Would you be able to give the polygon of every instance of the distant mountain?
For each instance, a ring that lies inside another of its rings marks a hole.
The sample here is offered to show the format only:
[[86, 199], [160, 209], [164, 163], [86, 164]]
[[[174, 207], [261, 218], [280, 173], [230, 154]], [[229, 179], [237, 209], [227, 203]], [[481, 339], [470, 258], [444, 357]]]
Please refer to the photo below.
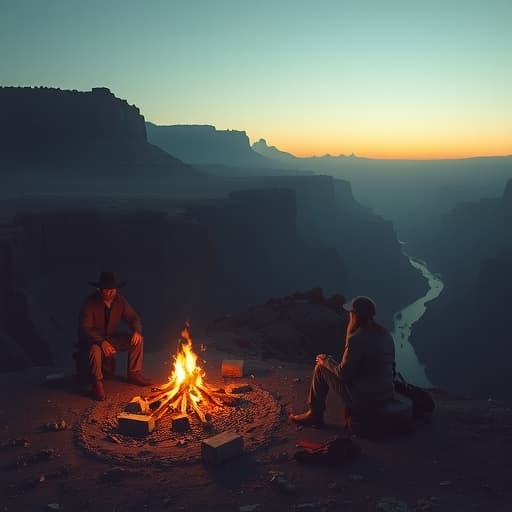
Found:
[[348, 157], [342, 154], [335, 156], [328, 154], [322, 156], [298, 157], [288, 152], [283, 151], [274, 146], [268, 146], [266, 140], [262, 138], [257, 142], [253, 143], [252, 148], [257, 152], [263, 155], [281, 162], [282, 164], [291, 165], [297, 168], [308, 169], [314, 169], [320, 172], [325, 172], [336, 168], [345, 160], [353, 158], [359, 158], [352, 154]]
[[82, 92], [43, 87], [0, 87], [0, 108], [2, 119], [0, 126], [0, 167], [2, 173], [20, 175], [20, 169], [36, 174], [43, 169], [45, 175], [52, 174], [68, 176], [158, 176], [197, 176], [201, 173], [147, 142], [144, 119], [138, 108], [115, 96], [106, 87], [95, 88], [87, 92]]
[[257, 142], [253, 143], [252, 148], [258, 153], [264, 156], [280, 162], [288, 164], [292, 164], [296, 162], [297, 158], [293, 154], [286, 152], [280, 150], [274, 146], [268, 146], [265, 139], [261, 139]]
[[214, 126], [206, 125], [179, 125], [159, 126], [147, 121], [146, 126], [149, 141], [154, 144], [184, 161], [193, 165], [199, 165], [212, 164], [232, 167], [251, 168], [271, 168], [279, 165], [253, 150], [250, 145], [248, 136], [245, 131], [229, 130], [217, 130]]
[[512, 178], [512, 158], [508, 156], [437, 160], [385, 160], [362, 158], [354, 155], [346, 156], [297, 157], [268, 145], [263, 138], [252, 146], [254, 150], [281, 163], [283, 167], [294, 168], [329, 175], [347, 180], [351, 183], [355, 197], [364, 204], [375, 209], [380, 214], [393, 221], [401, 236], [409, 241], [420, 236], [425, 227], [433, 223], [438, 225], [444, 214], [458, 202], [483, 198], [499, 194], [503, 189], [507, 180]]

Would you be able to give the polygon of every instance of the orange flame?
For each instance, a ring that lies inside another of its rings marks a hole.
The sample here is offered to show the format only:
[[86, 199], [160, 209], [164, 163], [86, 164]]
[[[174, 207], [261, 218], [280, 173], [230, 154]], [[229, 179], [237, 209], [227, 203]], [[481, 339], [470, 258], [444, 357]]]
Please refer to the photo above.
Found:
[[208, 425], [207, 416], [199, 404], [207, 406], [207, 401], [216, 406], [224, 406], [214, 395], [217, 393], [202, 381], [205, 376], [203, 369], [196, 364], [198, 356], [192, 351], [192, 342], [188, 328], [190, 324], [187, 322], [181, 333], [177, 354], [173, 356], [174, 362], [173, 369], [166, 385], [162, 386], [158, 395], [152, 397], [151, 404], [157, 404], [151, 413], [158, 421], [168, 410], [179, 411], [183, 414], [187, 414], [189, 408], [197, 414], [203, 425]]
[[181, 333], [180, 347], [174, 357], [174, 365], [172, 373], [169, 378], [170, 396], [179, 395], [173, 406], [175, 409], [179, 409], [185, 414], [189, 405], [196, 411], [197, 405], [202, 399], [201, 387], [203, 386], [203, 382], [204, 372], [196, 363], [198, 356], [192, 351], [192, 341], [187, 327]]

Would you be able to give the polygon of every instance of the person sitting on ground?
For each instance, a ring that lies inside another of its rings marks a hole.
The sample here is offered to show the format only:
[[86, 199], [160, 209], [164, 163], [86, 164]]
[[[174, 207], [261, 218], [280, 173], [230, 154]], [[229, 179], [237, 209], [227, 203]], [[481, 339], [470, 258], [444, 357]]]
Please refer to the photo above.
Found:
[[394, 397], [394, 387], [393, 380], [395, 355], [394, 342], [389, 332], [374, 320], [376, 309], [374, 301], [367, 297], [360, 296], [353, 299], [348, 306], [343, 306], [350, 314], [344, 350], [340, 364], [331, 357], [324, 354], [317, 355], [308, 398], [309, 408], [305, 413], [290, 416], [290, 420], [301, 425], [323, 425], [323, 418], [328, 390], [332, 389], [341, 395], [346, 408], [361, 408], [370, 413]]
[[[96, 291], [86, 299], [80, 313], [79, 322], [78, 359], [81, 363], [82, 375], [92, 386], [92, 397], [97, 400], [105, 400], [105, 394], [103, 384], [103, 368], [115, 368], [115, 356], [118, 351], [128, 351], [128, 368], [127, 379], [129, 383], [141, 386], [147, 386], [153, 383], [142, 375], [143, 353], [143, 341], [141, 320], [139, 316], [122, 295], [117, 290], [127, 283], [119, 283], [114, 272], [110, 271], [102, 271], [98, 281], [88, 283], [96, 287]], [[118, 326], [122, 319], [132, 329], [130, 334], [118, 332]]]

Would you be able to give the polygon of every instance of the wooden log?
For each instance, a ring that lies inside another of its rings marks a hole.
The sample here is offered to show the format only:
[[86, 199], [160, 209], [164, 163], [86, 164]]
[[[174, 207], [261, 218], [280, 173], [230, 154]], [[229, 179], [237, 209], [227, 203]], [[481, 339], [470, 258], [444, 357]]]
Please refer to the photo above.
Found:
[[232, 457], [240, 455], [243, 453], [243, 438], [239, 435], [233, 432], [224, 432], [209, 438], [202, 441], [201, 448], [202, 458], [204, 462], [212, 464], [218, 464]]
[[167, 407], [161, 408], [157, 414], [154, 414], [153, 412], [152, 416], [154, 417], [155, 421], [159, 421], [168, 411], [169, 413], [170, 405], [167, 405]]
[[155, 403], [159, 401], [165, 400], [168, 395], [168, 392], [161, 392], [157, 394], [149, 397], [147, 400], [148, 400], [150, 406]]
[[206, 398], [214, 404], [222, 407], [222, 403], [217, 400], [211, 393], [209, 393], [211, 392], [204, 387], [202, 386], [198, 388], [201, 392], [203, 394], [207, 397]]
[[[158, 415], [159, 411], [163, 408], [172, 400], [178, 395], [183, 392], [185, 386], [183, 383], [178, 390], [174, 393], [171, 391], [169, 392], [167, 397], [161, 401], [161, 403], [158, 407], [158, 408], [153, 411], [153, 415]], [[181, 399], [181, 396], [178, 397]]]
[[125, 412], [136, 414], [150, 414], [150, 403], [146, 400], [139, 396], [131, 398], [133, 399], [127, 404], [125, 408]]
[[182, 415], [172, 419], [172, 424], [171, 428], [173, 432], [184, 432], [189, 430], [190, 428], [190, 423], [187, 415]]
[[152, 432], [155, 426], [155, 420], [153, 417], [148, 415], [134, 414], [123, 412], [118, 415], [117, 418], [120, 432], [124, 434], [139, 436], [146, 435]]
[[201, 410], [197, 403], [196, 402], [192, 400], [191, 403], [192, 403], [192, 407], [196, 413], [203, 424], [206, 423], [206, 419], [205, 415]]

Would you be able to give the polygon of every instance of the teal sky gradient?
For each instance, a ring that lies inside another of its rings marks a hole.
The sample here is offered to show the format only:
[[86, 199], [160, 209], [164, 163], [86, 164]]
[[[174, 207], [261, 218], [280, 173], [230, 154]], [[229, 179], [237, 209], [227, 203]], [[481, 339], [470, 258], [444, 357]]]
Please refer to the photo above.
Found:
[[174, 0], [123, 1], [73, 0], [0, 0], [0, 85], [42, 85], [84, 90], [97, 86], [108, 86], [115, 94], [139, 106], [146, 119], [159, 124], [212, 124], [221, 129], [246, 130], [252, 141], [265, 137], [268, 143], [298, 154], [355, 153], [367, 156], [420, 158], [512, 153], [512, 0], [357, 1], [323, 0], [314, 1]]

